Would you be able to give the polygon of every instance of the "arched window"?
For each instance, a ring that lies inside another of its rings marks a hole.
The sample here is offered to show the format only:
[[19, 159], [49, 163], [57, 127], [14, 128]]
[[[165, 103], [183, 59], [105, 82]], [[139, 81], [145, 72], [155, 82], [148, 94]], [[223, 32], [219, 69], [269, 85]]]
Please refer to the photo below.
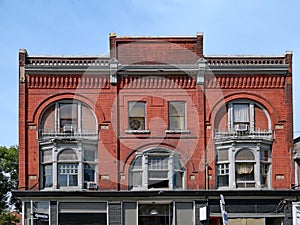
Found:
[[97, 121], [93, 110], [83, 103], [79, 101], [73, 100], [62, 100], [51, 104], [45, 109], [40, 118], [39, 129], [39, 138], [44, 140], [53, 138], [71, 136], [91, 136], [92, 134], [97, 135]]
[[179, 155], [169, 151], [160, 149], [156, 149], [158, 150], [153, 150], [144, 152], [137, 155], [133, 161], [130, 167], [129, 172], [129, 189], [172, 189], [183, 188], [184, 184], [184, 167], [181, 160]]
[[248, 99], [234, 99], [221, 108], [214, 119], [214, 133], [216, 160], [216, 177], [217, 187], [221, 189], [250, 188], [271, 188], [271, 182], [272, 180], [270, 167], [272, 162], [271, 156], [272, 150], [273, 136], [271, 116], [265, 107], [258, 102]]
[[82, 102], [75, 100], [60, 100], [49, 105], [42, 114], [39, 120], [39, 139], [41, 170], [41, 188], [44, 189], [70, 188], [79, 189], [92, 187], [95, 188], [97, 181], [96, 170], [97, 172], [97, 160], [98, 140], [97, 119], [92, 109]]

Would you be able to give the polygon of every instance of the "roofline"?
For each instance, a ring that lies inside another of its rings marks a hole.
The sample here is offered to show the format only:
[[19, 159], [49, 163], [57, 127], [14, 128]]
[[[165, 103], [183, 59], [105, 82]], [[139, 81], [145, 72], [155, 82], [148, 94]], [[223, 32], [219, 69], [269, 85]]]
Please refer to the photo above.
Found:
[[128, 36], [126, 35], [122, 36], [118, 36], [116, 33], [113, 32], [109, 33], [109, 35], [110, 38], [125, 39], [156, 39], [175, 38], [173, 39], [182, 38], [196, 38], [198, 36], [202, 36], [205, 34], [202, 32], [196, 32], [196, 34], [194, 35], [152, 35], [134, 35]]

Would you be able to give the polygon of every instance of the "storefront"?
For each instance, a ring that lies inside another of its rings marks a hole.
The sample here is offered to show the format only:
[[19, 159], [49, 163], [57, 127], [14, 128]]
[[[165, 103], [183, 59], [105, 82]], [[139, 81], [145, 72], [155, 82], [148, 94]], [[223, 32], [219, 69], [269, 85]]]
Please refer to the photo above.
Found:
[[[216, 191], [135, 191], [129, 191], [111, 192], [107, 191], [73, 192], [39, 192], [35, 191], [27, 192], [18, 191], [13, 193], [23, 200], [23, 216], [22, 221], [24, 225], [52, 225], [56, 224], [63, 225], [141, 225], [222, 225], [222, 216], [220, 208], [220, 192]], [[273, 225], [292, 224], [292, 220], [297, 220], [297, 214], [300, 208], [300, 204], [296, 203], [298, 191], [249, 191], [238, 191], [240, 192], [226, 191], [222, 192], [226, 200], [226, 210], [228, 213], [228, 224]]]

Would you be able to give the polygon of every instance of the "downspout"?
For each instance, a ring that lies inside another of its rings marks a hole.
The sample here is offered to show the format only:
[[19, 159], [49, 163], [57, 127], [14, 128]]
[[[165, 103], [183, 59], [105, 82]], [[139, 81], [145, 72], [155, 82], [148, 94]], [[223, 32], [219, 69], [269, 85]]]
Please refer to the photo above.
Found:
[[113, 119], [111, 120], [116, 119], [116, 124], [117, 128], [116, 135], [117, 140], [116, 141], [116, 148], [117, 172], [117, 190], [120, 190], [120, 145], [119, 136], [120, 138], [120, 132], [119, 109], [119, 98], [118, 75], [118, 62], [116, 58], [112, 58], [109, 60], [110, 78], [110, 83], [113, 90], [114, 88], [114, 92], [116, 95], [116, 118], [111, 118]]

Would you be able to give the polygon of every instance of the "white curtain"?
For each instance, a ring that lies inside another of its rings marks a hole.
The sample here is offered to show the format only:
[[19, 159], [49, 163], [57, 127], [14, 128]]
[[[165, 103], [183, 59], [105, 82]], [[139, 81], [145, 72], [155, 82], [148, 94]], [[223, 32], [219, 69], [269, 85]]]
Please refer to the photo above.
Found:
[[233, 111], [234, 118], [234, 122], [249, 122], [249, 121], [248, 104], [234, 104]]
[[242, 174], [251, 174], [253, 170], [253, 163], [241, 163], [237, 164], [237, 173], [241, 175]]

